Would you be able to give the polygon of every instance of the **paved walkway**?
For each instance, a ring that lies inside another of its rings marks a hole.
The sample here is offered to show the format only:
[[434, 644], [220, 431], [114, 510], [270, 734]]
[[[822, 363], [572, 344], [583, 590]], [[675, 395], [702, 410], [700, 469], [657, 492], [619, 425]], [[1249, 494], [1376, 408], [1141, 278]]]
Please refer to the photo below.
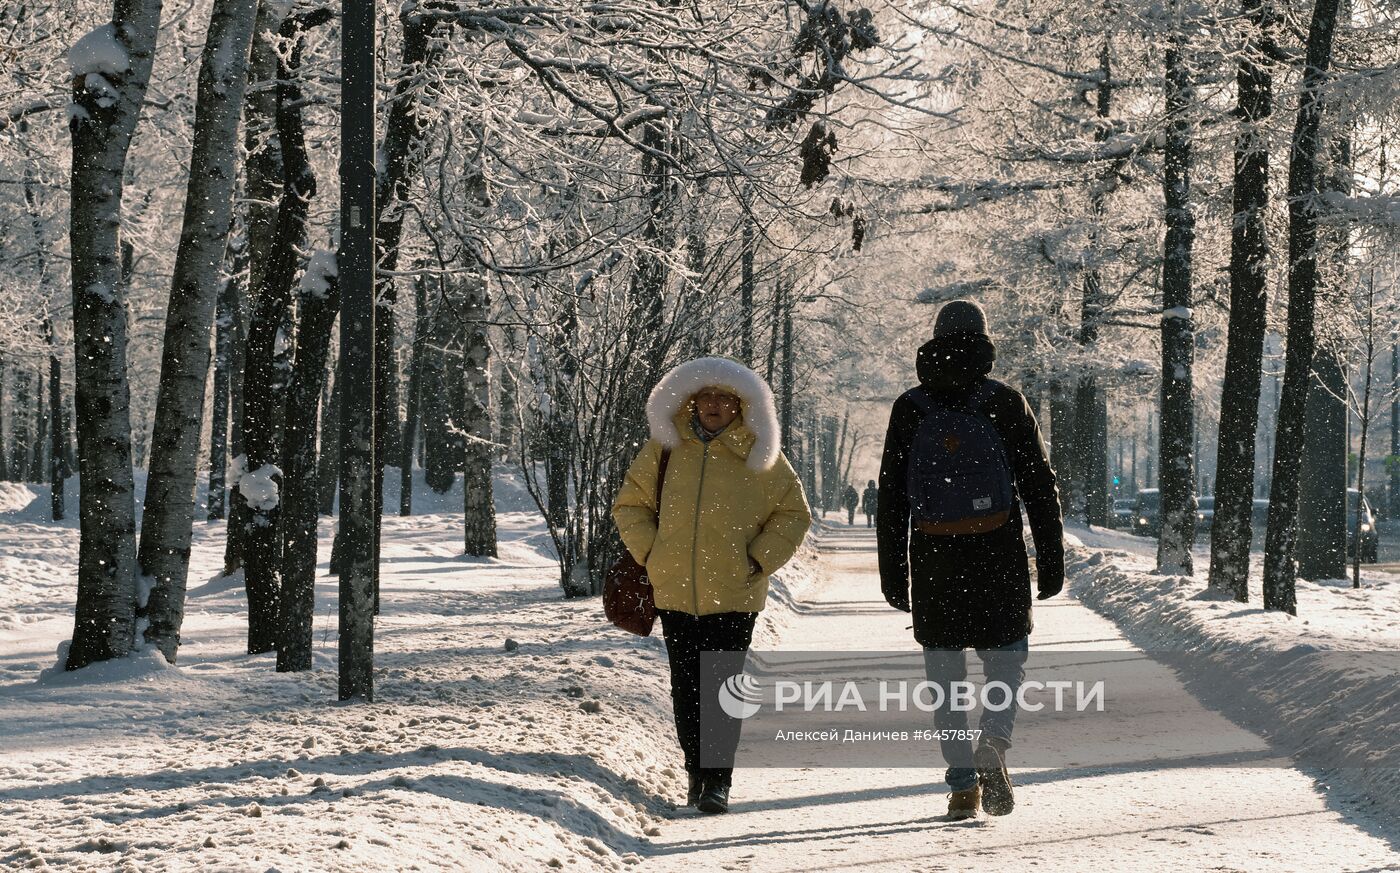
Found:
[[[940, 768], [749, 770], [736, 771], [730, 815], [710, 817], [686, 810], [664, 828], [645, 869], [775, 871], [1087, 870], [1122, 871], [1400, 871], [1400, 825], [1383, 826], [1349, 813], [1346, 799], [1323, 794], [1313, 778], [1287, 767], [1153, 769], [1088, 767], [1015, 771], [1017, 810], [1009, 817], [953, 823], [942, 820], [947, 805]], [[887, 608], [879, 594], [873, 534], [866, 529], [840, 526], [824, 535], [824, 582], [812, 591], [782, 643], [783, 650], [914, 650], [908, 616]], [[1111, 623], [1064, 595], [1037, 606], [1032, 649], [1137, 651]], [[1205, 710], [1170, 714], [1199, 724], [1215, 718], [1220, 732], [1235, 732], [1262, 750], [1264, 742]], [[1165, 669], [1158, 681], [1176, 681]]]

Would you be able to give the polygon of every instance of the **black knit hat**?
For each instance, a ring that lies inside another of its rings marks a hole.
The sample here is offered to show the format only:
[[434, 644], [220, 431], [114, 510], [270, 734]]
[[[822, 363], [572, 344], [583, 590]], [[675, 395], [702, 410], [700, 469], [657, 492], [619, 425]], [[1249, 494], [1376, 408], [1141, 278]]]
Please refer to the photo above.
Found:
[[987, 336], [987, 324], [984, 310], [974, 301], [960, 299], [948, 302], [940, 310], [937, 316], [934, 331], [935, 338], [953, 334], [972, 334]]

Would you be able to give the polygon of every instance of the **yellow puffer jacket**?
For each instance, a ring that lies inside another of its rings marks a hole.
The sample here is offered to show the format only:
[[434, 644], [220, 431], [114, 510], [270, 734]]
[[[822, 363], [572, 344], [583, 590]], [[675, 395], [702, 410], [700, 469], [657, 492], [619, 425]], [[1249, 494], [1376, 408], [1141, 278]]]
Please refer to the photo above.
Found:
[[[769, 466], [757, 470], [748, 462], [757, 438], [741, 417], [707, 445], [692, 431], [688, 406], [673, 414], [679, 445], [672, 449], [665, 478], [659, 529], [655, 502], [656, 480], [663, 445], [655, 438], [647, 441], [628, 471], [612, 512], [624, 543], [636, 560], [646, 566], [658, 608], [700, 615], [734, 611], [757, 612], [765, 607], [770, 574], [789, 561], [807, 533], [811, 517], [801, 485], [788, 460], [778, 452]], [[747, 567], [751, 556], [763, 570], [750, 577]]]

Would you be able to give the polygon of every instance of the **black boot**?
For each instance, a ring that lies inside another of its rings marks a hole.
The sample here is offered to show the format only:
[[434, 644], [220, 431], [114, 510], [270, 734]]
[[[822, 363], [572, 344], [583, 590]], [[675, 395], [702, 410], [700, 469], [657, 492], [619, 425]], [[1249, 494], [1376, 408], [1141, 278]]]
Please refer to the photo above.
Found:
[[697, 807], [701, 813], [720, 814], [728, 812], [728, 804], [729, 786], [717, 784], [711, 784], [705, 786], [698, 801]]
[[1012, 785], [1005, 763], [1006, 744], [993, 739], [983, 741], [974, 752], [974, 760], [981, 788], [981, 808], [990, 815], [997, 816], [1009, 814], [1014, 808], [1014, 798]]
[[696, 806], [702, 793], [702, 783], [698, 774], [694, 772], [688, 772], [687, 806]]

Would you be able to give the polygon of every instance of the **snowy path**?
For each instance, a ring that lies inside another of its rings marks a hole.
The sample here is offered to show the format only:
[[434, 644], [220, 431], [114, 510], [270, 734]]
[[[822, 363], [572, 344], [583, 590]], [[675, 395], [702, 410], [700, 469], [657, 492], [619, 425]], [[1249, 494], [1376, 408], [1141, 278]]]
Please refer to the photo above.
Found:
[[[940, 769], [739, 770], [736, 774], [730, 815], [711, 818], [684, 811], [654, 839], [647, 869], [775, 871], [844, 870], [1083, 870], [1097, 861], [1112, 870], [1363, 871], [1400, 870], [1400, 826], [1369, 821], [1349, 811], [1346, 798], [1324, 794], [1311, 777], [1289, 768], [1062, 769], [1015, 772], [1017, 787], [1017, 810], [1006, 818], [954, 824], [941, 820], [946, 804]], [[783, 649], [908, 649], [913, 645], [906, 617], [887, 608], [879, 594], [873, 536], [863, 528], [836, 528], [824, 538], [824, 580], [812, 589], [781, 642]], [[1110, 622], [1064, 595], [1038, 607], [1032, 648], [1135, 650]], [[1216, 714], [1197, 710], [1191, 720], [1220, 719]]]

